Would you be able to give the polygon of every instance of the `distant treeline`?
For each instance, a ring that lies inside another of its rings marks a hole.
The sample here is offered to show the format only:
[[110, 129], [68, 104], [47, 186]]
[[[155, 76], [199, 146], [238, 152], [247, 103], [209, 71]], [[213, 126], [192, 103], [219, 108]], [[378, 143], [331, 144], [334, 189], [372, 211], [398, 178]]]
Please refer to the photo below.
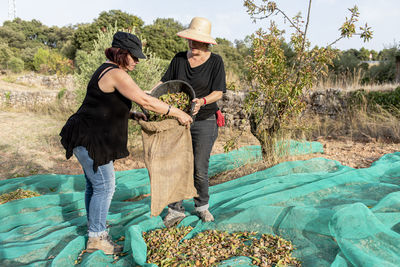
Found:
[[[17, 18], [12, 21], [6, 21], [0, 28], [0, 69], [18, 72], [25, 70], [34, 71], [47, 74], [58, 74], [62, 75], [79, 71], [75, 66], [76, 57], [79, 50], [90, 53], [100, 31], [106, 31], [110, 25], [129, 30], [140, 36], [146, 48], [146, 52], [157, 58], [170, 61], [177, 51], [183, 51], [187, 49], [187, 44], [184, 39], [177, 36], [177, 32], [183, 30], [186, 26], [171, 18], [159, 18], [149, 25], [144, 25], [142, 18], [118, 10], [103, 11], [92, 23], [79, 24], [62, 27], [53, 26], [49, 27], [37, 20], [25, 21]], [[330, 70], [333, 75], [337, 77], [359, 72], [364, 83], [378, 83], [391, 82], [395, 80], [395, 57], [399, 55], [399, 44], [395, 44], [390, 48], [386, 48], [379, 52], [362, 48], [360, 50], [352, 49], [344, 51], [338, 51], [339, 55]], [[231, 89], [235, 88], [235, 82], [246, 80], [247, 74], [246, 63], [246, 57], [251, 55], [252, 47], [250, 32], [244, 40], [237, 40], [233, 43], [222, 37], [215, 38], [219, 45], [212, 47], [212, 51], [221, 55], [224, 60]], [[285, 54], [289, 59], [294, 55], [290, 43], [284, 43]], [[367, 62], [372, 60], [380, 63], [373, 66]]]

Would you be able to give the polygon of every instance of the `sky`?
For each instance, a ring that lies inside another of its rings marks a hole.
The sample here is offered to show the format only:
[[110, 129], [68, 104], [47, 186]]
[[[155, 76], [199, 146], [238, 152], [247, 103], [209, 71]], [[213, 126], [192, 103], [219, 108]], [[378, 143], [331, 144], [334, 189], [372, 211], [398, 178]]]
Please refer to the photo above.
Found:
[[[265, 28], [269, 27], [269, 21], [264, 20], [255, 24], [247, 13], [242, 0], [148, 0], [142, 1], [131, 0], [16, 0], [16, 16], [24, 20], [36, 19], [48, 26], [65, 26], [80, 23], [91, 23], [103, 11], [118, 9], [141, 18], [146, 25], [152, 24], [156, 18], [172, 18], [186, 26], [190, 23], [191, 19], [196, 16], [208, 18], [212, 23], [212, 36], [227, 39], [231, 41], [240, 40], [253, 33], [260, 27]], [[313, 0], [311, 9], [310, 24], [308, 32], [308, 37], [312, 45], [325, 46], [339, 37], [339, 28], [350, 14], [347, 9], [357, 4], [360, 12], [359, 26], [363, 26], [367, 22], [374, 32], [372, 41], [365, 43], [358, 37], [342, 40], [334, 46], [344, 51], [351, 48], [359, 49], [363, 47], [378, 51], [400, 44], [400, 0]], [[289, 17], [293, 17], [299, 12], [305, 17], [309, 0], [276, 0], [277, 5], [286, 12]], [[8, 0], [0, 0], [0, 26], [8, 17]], [[273, 17], [280, 27], [290, 32], [288, 24], [278, 17]]]

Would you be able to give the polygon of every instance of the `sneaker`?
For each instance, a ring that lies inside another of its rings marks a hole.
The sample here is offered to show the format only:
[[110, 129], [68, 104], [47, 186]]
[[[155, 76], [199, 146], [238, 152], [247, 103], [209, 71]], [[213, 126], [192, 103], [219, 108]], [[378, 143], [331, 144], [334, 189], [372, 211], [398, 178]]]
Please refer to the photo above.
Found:
[[88, 252], [93, 252], [97, 250], [101, 250], [105, 253], [103, 254], [109, 255], [116, 254], [122, 252], [123, 248], [121, 245], [118, 245], [112, 241], [108, 233], [104, 233], [98, 237], [89, 237], [86, 250]]
[[209, 222], [214, 221], [214, 217], [213, 216], [209, 211], [208, 209], [203, 211], [197, 212], [197, 213], [199, 217], [200, 217], [203, 222]]
[[177, 211], [170, 208], [168, 208], [168, 213], [163, 220], [164, 224], [167, 228], [178, 225], [185, 217], [185, 214], [182, 212]]

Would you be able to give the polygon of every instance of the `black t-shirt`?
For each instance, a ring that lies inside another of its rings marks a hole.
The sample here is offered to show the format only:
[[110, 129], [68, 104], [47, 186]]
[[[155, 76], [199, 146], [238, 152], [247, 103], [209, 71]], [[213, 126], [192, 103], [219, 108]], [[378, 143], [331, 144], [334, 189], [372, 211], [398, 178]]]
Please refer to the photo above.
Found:
[[[226, 83], [224, 66], [222, 58], [218, 54], [211, 53], [210, 58], [202, 64], [196, 67], [192, 68], [189, 63], [187, 56], [187, 52], [178, 52], [172, 60], [166, 72], [160, 81], [165, 82], [171, 80], [182, 80], [188, 82], [193, 88], [197, 98], [202, 98], [214, 91], [219, 91], [226, 92]], [[205, 105], [200, 108], [199, 112], [196, 116], [195, 120], [205, 120], [215, 113], [218, 109], [217, 102]]]

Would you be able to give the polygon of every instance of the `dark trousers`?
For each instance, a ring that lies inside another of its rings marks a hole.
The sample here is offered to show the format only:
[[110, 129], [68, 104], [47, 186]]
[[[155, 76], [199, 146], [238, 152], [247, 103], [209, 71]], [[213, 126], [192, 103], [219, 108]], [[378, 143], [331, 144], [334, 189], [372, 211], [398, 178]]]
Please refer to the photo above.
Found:
[[[191, 127], [192, 144], [194, 157], [194, 185], [197, 190], [198, 196], [194, 198], [195, 206], [197, 208], [201, 208], [198, 210], [208, 209], [209, 193], [209, 179], [208, 175], [209, 161], [211, 151], [218, 134], [218, 127], [216, 123], [215, 114], [211, 118], [204, 120], [194, 122]], [[183, 212], [184, 210], [182, 205], [182, 201], [178, 201], [167, 206], [172, 209]]]

